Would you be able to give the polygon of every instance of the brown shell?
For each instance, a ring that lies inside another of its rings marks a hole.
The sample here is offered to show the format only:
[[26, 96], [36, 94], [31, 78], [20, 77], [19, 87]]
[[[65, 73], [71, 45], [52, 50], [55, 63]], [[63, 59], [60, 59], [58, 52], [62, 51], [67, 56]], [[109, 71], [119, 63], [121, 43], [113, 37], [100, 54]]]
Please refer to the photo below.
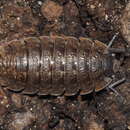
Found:
[[130, 0], [126, 6], [125, 10], [123, 12], [121, 20], [121, 31], [125, 40], [127, 41], [130, 46]]
[[31, 37], [19, 40], [12, 41], [7, 44], [0, 46], [0, 82], [2, 86], [7, 86], [8, 89], [18, 92], [21, 91], [25, 94], [51, 95], [57, 96], [63, 94], [63, 92], [65, 96], [71, 96], [76, 94], [80, 91], [80, 95], [84, 95], [90, 93], [94, 90], [99, 91], [106, 87], [107, 82], [105, 79], [107, 76], [107, 72], [110, 71], [110, 62], [107, 56], [103, 53], [106, 48], [104, 44], [98, 41], [93, 41], [87, 38], [82, 37], [78, 39], [74, 37], [70, 37], [66, 36], [67, 37], [54, 36], [48, 37], [50, 36], [42, 36], [40, 37]]

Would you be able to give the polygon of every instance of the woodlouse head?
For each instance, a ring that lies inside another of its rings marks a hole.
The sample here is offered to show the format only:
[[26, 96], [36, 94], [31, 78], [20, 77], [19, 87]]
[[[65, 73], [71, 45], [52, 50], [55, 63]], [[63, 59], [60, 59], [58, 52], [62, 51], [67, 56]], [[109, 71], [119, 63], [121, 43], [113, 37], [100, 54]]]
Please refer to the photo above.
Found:
[[113, 75], [117, 76], [115, 77], [121, 77], [119, 78], [123, 77], [127, 80], [130, 81], [130, 61], [129, 63], [130, 59], [130, 48], [119, 48], [121, 49], [117, 48], [111, 48], [110, 47], [109, 52], [108, 54], [112, 57], [110, 58], [112, 63]]
[[106, 66], [107, 70], [107, 74], [109, 74], [109, 76], [116, 75], [117, 73], [121, 73], [122, 69], [122, 65], [124, 58], [124, 56], [123, 55], [119, 53], [116, 53], [109, 51], [106, 53], [106, 60], [107, 68]]

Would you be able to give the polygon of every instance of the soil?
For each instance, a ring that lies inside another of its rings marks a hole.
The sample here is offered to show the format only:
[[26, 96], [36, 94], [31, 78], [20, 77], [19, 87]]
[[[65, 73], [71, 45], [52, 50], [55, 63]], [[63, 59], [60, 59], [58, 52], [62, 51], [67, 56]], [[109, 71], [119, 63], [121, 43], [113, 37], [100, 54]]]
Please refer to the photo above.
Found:
[[[43, 97], [23, 95], [19, 93], [14, 93], [0, 87], [0, 130], [68, 130], [130, 130], [130, 83], [127, 82], [120, 85], [115, 88], [118, 93], [118, 95], [110, 90], [104, 90], [98, 93], [94, 96], [91, 94], [81, 97], [77, 96], [68, 98], [63, 96], [57, 97]], [[128, 43], [124, 39], [124, 37], [121, 32], [121, 26], [120, 22], [125, 8], [128, 3], [128, 0], [0, 0], [0, 43], [1, 43], [15, 39], [32, 36], [51, 35], [57, 35], [64, 36], [64, 35], [77, 37], [87, 37], [98, 40], [108, 45], [108, 44], [115, 34], [118, 33], [118, 37], [114, 40], [113, 47], [118, 48], [125, 47]], [[127, 68], [129, 65], [129, 59], [128, 62]]]

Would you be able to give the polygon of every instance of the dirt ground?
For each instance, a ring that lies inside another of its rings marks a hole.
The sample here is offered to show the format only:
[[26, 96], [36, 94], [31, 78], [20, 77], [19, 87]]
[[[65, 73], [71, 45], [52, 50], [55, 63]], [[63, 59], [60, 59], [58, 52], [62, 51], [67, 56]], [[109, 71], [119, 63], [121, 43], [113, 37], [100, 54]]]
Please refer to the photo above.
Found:
[[[114, 48], [123, 47], [127, 44], [121, 32], [121, 27], [120, 20], [122, 17], [124, 9], [128, 2], [128, 0], [0, 0], [0, 44], [4, 41], [8, 41], [21, 38], [30, 36], [53, 35], [58, 35], [63, 36], [63, 35], [79, 37], [81, 36], [86, 37], [104, 42], [104, 44], [108, 44], [109, 42], [116, 33], [120, 33], [119, 34], [113, 44]], [[0, 88], [0, 130], [67, 130], [130, 130], [130, 83], [124, 83], [124, 84], [117, 86], [116, 89], [119, 92], [120, 96], [116, 94], [110, 90], [104, 90], [96, 94], [95, 99], [91, 94], [85, 96], [81, 98], [77, 97], [66, 98], [62, 96], [60, 97], [46, 97], [28, 96], [17, 93], [11, 92], [5, 89]]]

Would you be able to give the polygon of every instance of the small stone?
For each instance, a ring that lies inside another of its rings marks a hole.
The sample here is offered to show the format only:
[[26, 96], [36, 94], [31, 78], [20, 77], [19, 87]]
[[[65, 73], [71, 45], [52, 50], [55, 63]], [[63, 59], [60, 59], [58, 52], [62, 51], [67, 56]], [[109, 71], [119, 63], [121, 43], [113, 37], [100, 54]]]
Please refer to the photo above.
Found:
[[100, 2], [98, 6], [101, 7], [102, 5]]
[[38, 1], [38, 4], [41, 5], [42, 5], [42, 1]]
[[54, 20], [59, 18], [61, 15], [63, 11], [63, 7], [58, 4], [57, 3], [50, 0], [46, 0], [43, 4], [41, 8], [41, 11], [44, 17], [48, 19], [50, 21], [54, 21]]
[[17, 17], [17, 20], [20, 20], [20, 17]]
[[95, 5], [90, 5], [91, 10], [92, 9], [95, 9]]
[[89, 130], [104, 130], [103, 126], [102, 125], [97, 123], [93, 121], [94, 122], [91, 122], [89, 126]]
[[108, 15], [106, 14], [105, 16], [105, 20], [108, 20]]

